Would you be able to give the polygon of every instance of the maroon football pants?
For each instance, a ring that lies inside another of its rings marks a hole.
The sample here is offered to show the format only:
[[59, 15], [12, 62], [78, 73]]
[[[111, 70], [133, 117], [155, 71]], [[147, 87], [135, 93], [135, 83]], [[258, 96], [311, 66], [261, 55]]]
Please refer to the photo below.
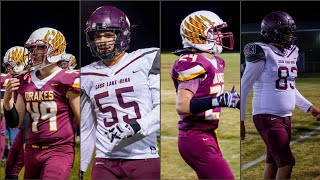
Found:
[[180, 154], [184, 160], [190, 167], [194, 169], [199, 179], [235, 179], [231, 170], [225, 159], [223, 157], [217, 142], [217, 140], [213, 132], [205, 132], [194, 130], [189, 130], [185, 131], [179, 130], [178, 146]]
[[31, 146], [26, 145], [25, 154], [25, 170], [24, 179], [53, 179], [57, 180], [59, 179], [63, 179], [67, 180], [69, 176], [73, 163], [74, 159], [74, 147], [71, 145], [67, 145], [53, 146], [48, 148], [44, 147], [34, 148]]
[[5, 172], [7, 176], [8, 175], [18, 176], [21, 170], [24, 165], [24, 157], [23, 138], [23, 128], [20, 128], [18, 133], [15, 138], [12, 146], [9, 152], [5, 168]]
[[291, 151], [290, 145], [291, 135], [291, 117], [281, 117], [273, 115], [265, 114], [259, 114], [253, 116], [254, 123], [256, 128], [266, 145], [266, 163], [275, 163], [278, 168], [288, 165], [295, 166], [295, 159]]
[[160, 179], [160, 158], [140, 159], [115, 159], [99, 158], [95, 158], [92, 170], [92, 179]]

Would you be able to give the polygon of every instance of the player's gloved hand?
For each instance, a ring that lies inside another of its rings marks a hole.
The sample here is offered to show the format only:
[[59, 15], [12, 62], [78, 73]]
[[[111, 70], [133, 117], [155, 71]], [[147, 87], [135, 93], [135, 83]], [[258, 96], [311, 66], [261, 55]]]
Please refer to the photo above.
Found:
[[132, 120], [129, 124], [127, 123], [117, 123], [108, 128], [107, 136], [111, 143], [116, 140], [122, 140], [123, 138], [127, 138], [132, 136], [141, 130], [141, 128], [139, 124], [136, 120]]
[[213, 99], [212, 104], [213, 106], [226, 107], [237, 108], [239, 107], [240, 109], [240, 105], [238, 105], [240, 99], [240, 95], [236, 92], [234, 86], [233, 87], [231, 91], [224, 92], [219, 96], [218, 97]]

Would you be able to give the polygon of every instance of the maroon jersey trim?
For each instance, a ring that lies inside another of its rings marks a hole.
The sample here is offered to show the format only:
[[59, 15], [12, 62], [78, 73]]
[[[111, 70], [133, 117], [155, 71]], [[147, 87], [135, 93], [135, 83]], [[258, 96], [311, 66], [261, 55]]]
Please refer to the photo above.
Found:
[[103, 76], [110, 77], [106, 74], [102, 74], [90, 72], [88, 73], [82, 73], [80, 74], [84, 76], [89, 75], [99, 76]]
[[135, 61], [142, 57], [142, 55], [141, 55], [137, 57], [131, 61], [123, 67], [116, 72], [115, 75], [117, 74], [129, 65]]
[[287, 57], [289, 57], [295, 50], [297, 46], [296, 45], [292, 51], [291, 51]]
[[132, 60], [127, 64], [116, 72], [115, 75], [117, 74], [129, 65], [140, 58], [148, 54], [150, 54], [159, 50], [151, 50], [153, 51], [149, 51], [144, 53], [137, 57]]

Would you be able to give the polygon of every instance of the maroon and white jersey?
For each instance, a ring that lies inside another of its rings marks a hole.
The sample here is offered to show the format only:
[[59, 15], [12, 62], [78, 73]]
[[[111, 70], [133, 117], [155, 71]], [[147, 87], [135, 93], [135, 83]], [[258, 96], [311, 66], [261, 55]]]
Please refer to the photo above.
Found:
[[[225, 64], [224, 60], [219, 57], [215, 56], [212, 60], [208, 59], [201, 55], [196, 53], [197, 54], [187, 54], [181, 55], [179, 59], [176, 60], [174, 64], [171, 72], [171, 76], [177, 91], [179, 83], [198, 78], [201, 78], [201, 81], [197, 90], [194, 95], [194, 98], [215, 97], [219, 96], [223, 92], [224, 86], [224, 70]], [[217, 129], [220, 116], [221, 108], [217, 107], [195, 115], [180, 115], [179, 130], [187, 129], [210, 130]]]
[[[156, 131], [160, 129], [160, 97], [159, 48], [147, 48], [137, 50], [130, 53], [125, 53], [118, 63], [112, 66], [107, 66], [101, 61], [95, 62], [81, 68], [81, 90], [84, 92], [81, 98], [81, 167], [84, 171], [90, 162], [94, 144], [96, 147], [96, 157], [103, 158], [137, 159], [154, 158], [158, 158]], [[106, 137], [107, 128], [116, 123], [128, 123], [133, 120], [137, 120], [141, 127], [141, 132], [132, 137], [123, 139], [118, 145], [112, 144]]]
[[255, 42], [247, 44], [244, 49], [244, 52], [246, 60], [246, 68], [241, 81], [241, 120], [245, 121], [246, 100], [248, 94], [253, 87], [254, 89], [252, 105], [252, 115], [263, 114], [269, 114], [283, 117], [287, 116], [291, 116], [296, 105], [306, 113], [312, 104], [302, 96], [296, 87], [295, 82], [298, 70], [296, 63], [298, 59], [299, 51], [298, 47], [294, 45], [289, 49], [286, 49], [282, 52], [274, 46], [269, 44]]
[[73, 125], [73, 120], [74, 116], [67, 97], [66, 95], [67, 91], [71, 90], [76, 92], [80, 92], [80, 78], [79, 80], [80, 73], [79, 71], [63, 70], [59, 68], [49, 76], [41, 80], [36, 77], [35, 71], [19, 76], [20, 82], [20, 86], [18, 90], [18, 94], [22, 95], [27, 110], [30, 114], [31, 120], [28, 129], [26, 143], [30, 145], [52, 146], [66, 144], [74, 144], [75, 135]]

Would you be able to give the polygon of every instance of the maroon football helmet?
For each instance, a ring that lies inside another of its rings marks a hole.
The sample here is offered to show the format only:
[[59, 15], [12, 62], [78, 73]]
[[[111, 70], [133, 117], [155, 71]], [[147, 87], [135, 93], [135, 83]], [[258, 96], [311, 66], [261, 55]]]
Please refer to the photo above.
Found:
[[[130, 24], [129, 20], [125, 14], [119, 9], [115, 7], [109, 6], [103, 6], [96, 9], [91, 15], [89, 19], [86, 24], [85, 32], [87, 45], [90, 49], [93, 56], [98, 57], [104, 60], [110, 60], [116, 55], [123, 51], [127, 50], [129, 48], [130, 36], [131, 32], [130, 31]], [[111, 41], [98, 42], [95, 40], [95, 36], [100, 33], [104, 33], [105, 32], [110, 32], [115, 35], [113, 40]], [[113, 49], [109, 50], [106, 50], [100, 47], [104, 47], [112, 45]]]
[[280, 11], [276, 11], [270, 13], [265, 16], [261, 24], [261, 34], [268, 42], [269, 43], [275, 43], [280, 45], [289, 50], [294, 43], [296, 39], [295, 34], [294, 34], [296, 30], [296, 25], [294, 21], [290, 15], [288, 13]]

